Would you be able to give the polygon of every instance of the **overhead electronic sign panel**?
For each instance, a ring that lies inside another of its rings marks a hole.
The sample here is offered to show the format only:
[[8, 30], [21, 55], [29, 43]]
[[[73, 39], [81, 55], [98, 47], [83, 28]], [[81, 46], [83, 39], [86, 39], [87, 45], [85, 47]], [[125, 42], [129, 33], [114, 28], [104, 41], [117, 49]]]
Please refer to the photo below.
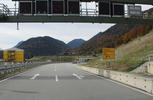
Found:
[[114, 3], [113, 6], [113, 16], [124, 16], [124, 4], [120, 4]]
[[68, 13], [71, 14], [80, 14], [80, 2], [78, 1], [68, 1]]
[[62, 0], [57, 0], [59, 1], [55, 0], [57, 1], [52, 1], [52, 13], [55, 14], [64, 14], [64, 1]]
[[34, 0], [11, 0], [14, 1], [36, 1]]
[[32, 14], [35, 14], [35, 2], [32, 2]]
[[31, 14], [32, 12], [32, 2], [19, 2], [19, 10], [20, 14]]
[[103, 59], [115, 59], [115, 49], [113, 48], [103, 48]]
[[47, 0], [41, 0], [43, 1], [38, 0], [40, 1], [36, 1], [35, 5], [36, 3], [36, 14], [48, 14], [48, 4]]
[[99, 15], [111, 15], [110, 8], [111, 8], [110, 5], [111, 5], [110, 2], [99, 2]]
[[142, 16], [142, 13], [141, 6], [138, 6], [128, 5], [128, 15], [131, 16]]

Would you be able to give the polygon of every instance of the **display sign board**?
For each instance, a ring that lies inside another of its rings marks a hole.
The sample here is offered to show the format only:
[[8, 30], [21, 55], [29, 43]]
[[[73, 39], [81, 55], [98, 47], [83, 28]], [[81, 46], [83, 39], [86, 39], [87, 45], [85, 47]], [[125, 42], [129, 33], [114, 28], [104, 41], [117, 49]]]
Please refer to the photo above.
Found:
[[142, 16], [142, 13], [141, 6], [137, 6], [129, 5], [128, 8], [128, 15], [131, 16]]
[[32, 14], [35, 14], [35, 2], [32, 2]]
[[71, 14], [80, 14], [80, 6], [79, 1], [68, 1], [68, 13]]
[[48, 3], [48, 2], [44, 0], [45, 1], [41, 0], [43, 1], [36, 1], [36, 14], [48, 14], [48, 5], [47, 7]]
[[103, 48], [103, 59], [115, 59], [115, 49], [113, 48]]
[[99, 15], [110, 15], [111, 14], [110, 11], [110, 2], [99, 2]]
[[52, 7], [52, 13], [55, 14], [64, 14], [64, 1], [62, 0], [60, 1], [52, 1], [52, 5], [53, 9]]
[[80, 60], [78, 59], [73, 59], [76, 60]]
[[14, 1], [36, 1], [34, 0], [11, 0]]
[[114, 3], [113, 6], [113, 16], [124, 16], [124, 4], [118, 4]]
[[32, 12], [32, 2], [19, 2], [19, 6], [21, 6], [19, 8], [20, 14], [31, 14]]

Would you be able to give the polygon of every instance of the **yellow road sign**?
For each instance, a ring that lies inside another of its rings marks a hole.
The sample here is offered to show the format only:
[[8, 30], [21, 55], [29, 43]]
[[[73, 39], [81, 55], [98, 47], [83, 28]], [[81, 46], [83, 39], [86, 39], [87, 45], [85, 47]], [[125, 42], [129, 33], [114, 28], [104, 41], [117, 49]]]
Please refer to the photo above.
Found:
[[78, 59], [73, 59], [76, 60], [80, 60]]
[[103, 59], [115, 59], [115, 49], [113, 48], [103, 48]]

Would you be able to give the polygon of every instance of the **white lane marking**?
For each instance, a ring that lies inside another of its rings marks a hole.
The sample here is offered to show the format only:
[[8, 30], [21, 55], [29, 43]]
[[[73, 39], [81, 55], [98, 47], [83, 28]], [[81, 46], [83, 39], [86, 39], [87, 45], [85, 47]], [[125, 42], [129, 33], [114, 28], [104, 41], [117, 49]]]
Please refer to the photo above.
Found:
[[56, 69], [55, 70], [56, 72]]
[[75, 75], [78, 79], [82, 79], [84, 76], [78, 76], [77, 74], [73, 74], [74, 77]]
[[[92, 73], [84, 71], [85, 70], [80, 70], [83, 72], [84, 72], [97, 77], [103, 79], [104, 79], [111, 82], [115, 83], [119, 85], [122, 85], [123, 86], [131, 89], [139, 92], [153, 97], [153, 95], [149, 93], [138, 89], [127, 85], [123, 83], [120, 83], [110, 79], [108, 79], [102, 76], [98, 76]], [[81, 69], [75, 68], [78, 70], [79, 70]]]
[[38, 74], [40, 73], [36, 74], [30, 79], [35, 79], [35, 78], [41, 74]]
[[80, 75], [81, 78], [85, 77], [81, 75]]
[[[0, 83], [8, 80], [15, 77], [26, 73], [32, 71], [36, 68], [39, 68], [37, 67], [34, 68], [30, 70], [25, 71], [20, 73], [7, 78], [0, 81]], [[40, 66], [39, 65], [39, 67], [40, 67]]]
[[[4, 79], [0, 81], [0, 83], [8, 80], [20, 75], [30, 72], [39, 67], [42, 67], [40, 66], [33, 68], [29, 70], [27, 70], [18, 74], [12, 76]], [[42, 64], [42, 66], [43, 66], [43, 65]]]
[[58, 81], [58, 76], [56, 74], [55, 79], [57, 83]]
[[72, 68], [72, 66], [70, 66], [67, 64], [65, 65]]

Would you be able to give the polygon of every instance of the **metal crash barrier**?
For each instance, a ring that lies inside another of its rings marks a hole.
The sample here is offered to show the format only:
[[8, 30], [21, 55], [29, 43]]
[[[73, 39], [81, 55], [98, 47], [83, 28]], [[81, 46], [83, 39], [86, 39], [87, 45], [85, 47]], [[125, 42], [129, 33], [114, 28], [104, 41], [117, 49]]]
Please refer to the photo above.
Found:
[[43, 64], [47, 64], [51, 62], [36, 62], [30, 63], [32, 62], [28, 63], [21, 63], [15, 64], [5, 65], [7, 64], [3, 65], [0, 65], [0, 79], [5, 78], [3, 77], [11, 76], [16, 74], [27, 70], [35, 66], [42, 65]]

